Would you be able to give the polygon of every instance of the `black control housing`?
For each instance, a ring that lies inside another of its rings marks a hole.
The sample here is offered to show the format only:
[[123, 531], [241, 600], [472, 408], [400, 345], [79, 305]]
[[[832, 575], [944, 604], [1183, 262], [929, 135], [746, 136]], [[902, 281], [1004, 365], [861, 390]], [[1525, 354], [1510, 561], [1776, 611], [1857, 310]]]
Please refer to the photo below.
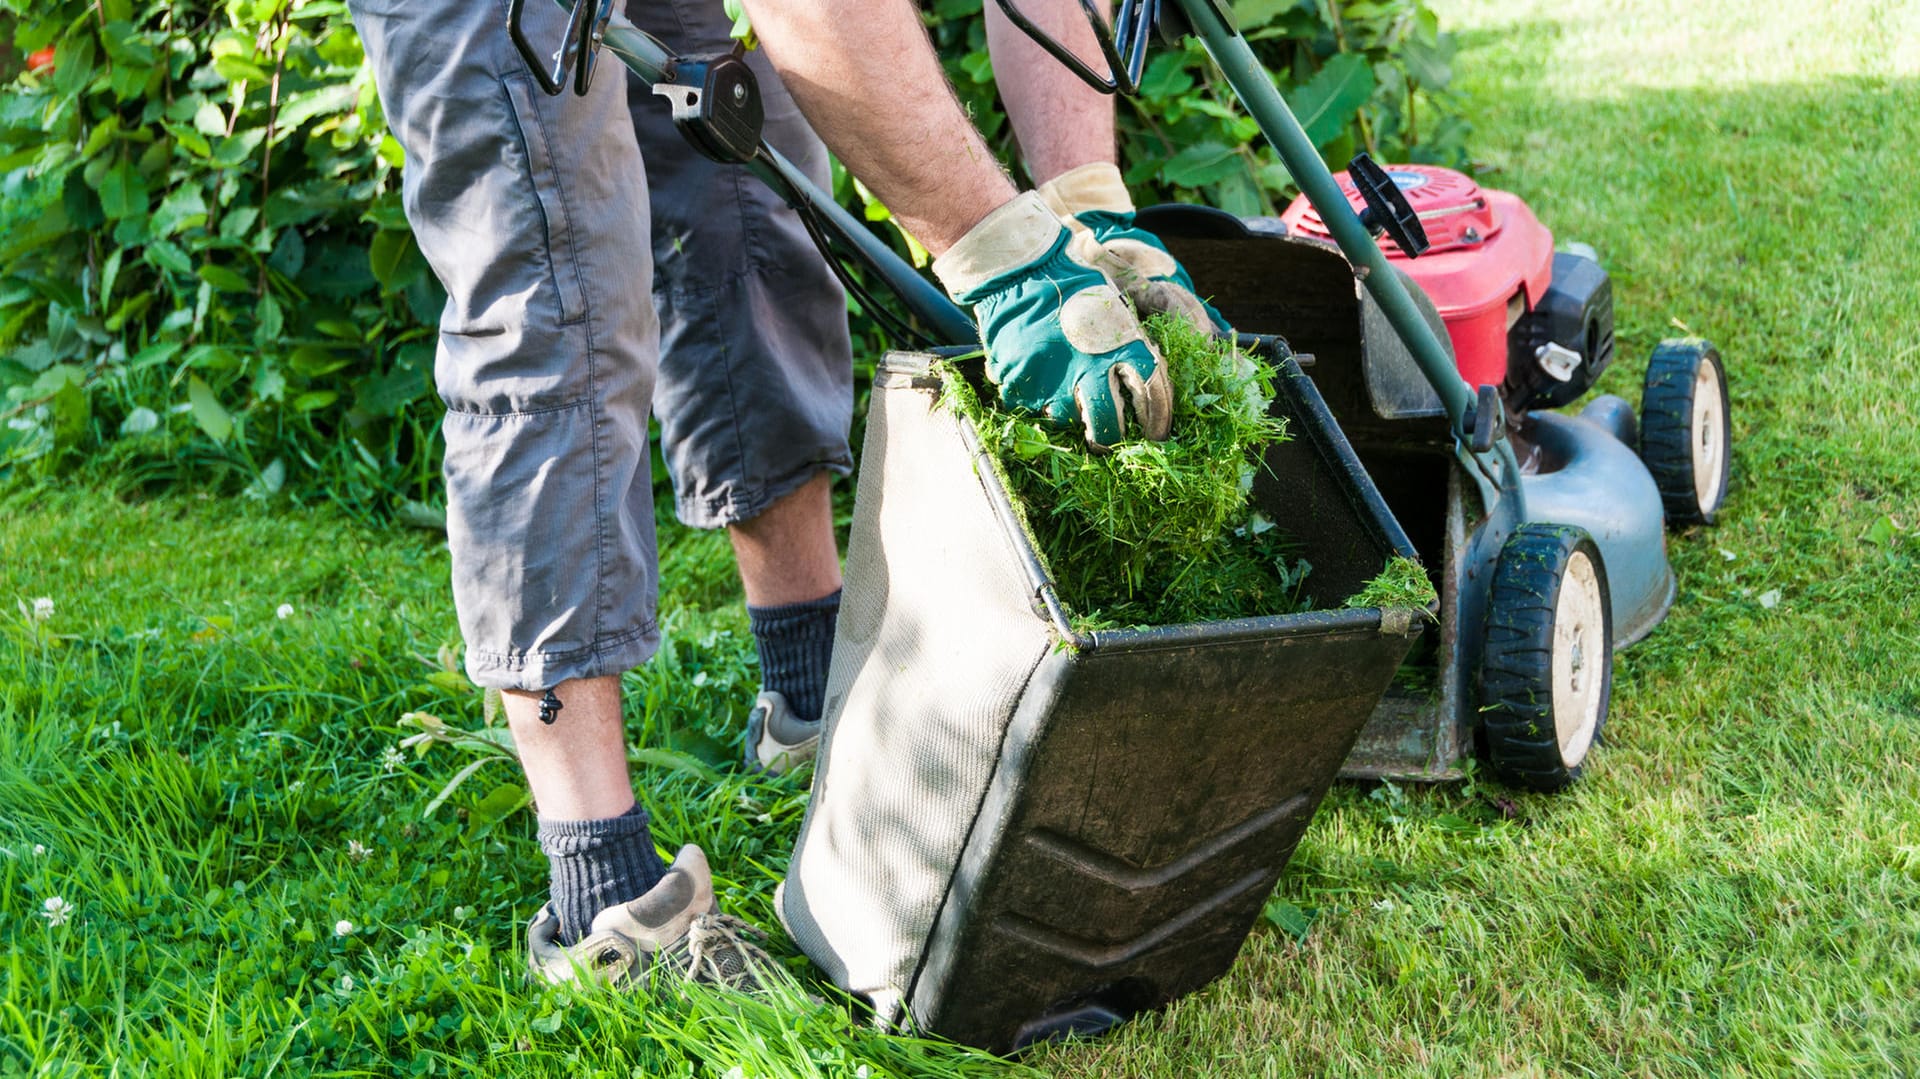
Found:
[[[1539, 302], [1513, 326], [1509, 333], [1509, 358], [1505, 397], [1519, 408], [1556, 408], [1575, 401], [1589, 389], [1611, 361], [1614, 351], [1614, 316], [1610, 277], [1596, 261], [1580, 253], [1556, 252], [1553, 259], [1551, 284]], [[1581, 360], [1567, 381], [1560, 381], [1543, 368], [1538, 356], [1550, 343], [1578, 354]]]
[[680, 59], [673, 68], [673, 81], [653, 85], [653, 92], [668, 99], [676, 129], [702, 154], [720, 163], [743, 163], [753, 159], [758, 149], [764, 118], [763, 106], [754, 74], [737, 49], [734, 53]]

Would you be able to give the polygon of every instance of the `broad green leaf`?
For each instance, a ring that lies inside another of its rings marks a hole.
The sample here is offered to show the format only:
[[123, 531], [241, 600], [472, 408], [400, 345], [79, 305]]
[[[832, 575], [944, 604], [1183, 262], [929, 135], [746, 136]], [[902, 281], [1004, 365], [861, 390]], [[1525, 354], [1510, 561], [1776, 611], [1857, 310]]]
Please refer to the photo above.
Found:
[[215, 264], [209, 263], [199, 266], [196, 272], [201, 279], [215, 288], [227, 292], [252, 292], [255, 285], [240, 274], [229, 268]]
[[259, 217], [258, 208], [250, 206], [239, 206], [231, 209], [222, 216], [218, 230], [222, 239], [233, 241], [240, 241], [244, 239]]
[[1139, 90], [1142, 97], [1149, 101], [1162, 101], [1180, 96], [1190, 91], [1195, 84], [1194, 76], [1186, 67], [1186, 56], [1184, 52], [1168, 51], [1154, 57], [1148, 64], [1143, 74]]
[[253, 380], [253, 395], [261, 401], [280, 401], [284, 399], [287, 386], [284, 375], [275, 367], [269, 366], [259, 372]]
[[197, 131], [209, 137], [224, 137], [227, 133], [226, 115], [217, 104], [208, 103], [201, 106], [194, 115], [194, 126]]
[[108, 57], [116, 67], [150, 68], [155, 62], [156, 54], [153, 46], [130, 23], [122, 21], [109, 21], [101, 30], [100, 35]]
[[270, 291], [261, 295], [255, 306], [256, 334], [256, 342], [264, 347], [280, 339], [284, 329], [284, 318], [281, 306]]
[[[1249, 32], [1265, 26], [1276, 18], [1302, 6], [1303, 0], [1234, 0], [1232, 7], [1235, 22], [1243, 32]], [[1305, 0], [1306, 6], [1311, 7], [1311, 0]]]
[[1307, 135], [1316, 147], [1321, 147], [1343, 133], [1374, 90], [1375, 79], [1368, 61], [1362, 54], [1342, 53], [1330, 58], [1325, 66], [1306, 84], [1287, 96], [1289, 104]]
[[317, 47], [316, 52], [322, 59], [335, 66], [352, 69], [359, 67], [365, 57], [361, 43], [350, 22], [337, 23]]
[[178, 144], [196, 157], [207, 158], [212, 154], [211, 144], [207, 138], [192, 128], [169, 125], [168, 130]]
[[148, 245], [144, 250], [146, 259], [159, 268], [183, 275], [188, 275], [194, 272], [193, 264], [187, 255], [178, 246], [165, 242], [157, 242]]
[[403, 168], [405, 159], [404, 150], [400, 143], [390, 134], [382, 135], [377, 149], [377, 153], [380, 159], [392, 168]]
[[1236, 148], [1215, 143], [1201, 143], [1183, 150], [1167, 162], [1160, 174], [1165, 182], [1182, 187], [1198, 187], [1216, 182], [1242, 167]]
[[233, 135], [224, 138], [214, 147], [213, 160], [217, 165], [230, 166], [237, 165], [250, 160], [258, 149], [265, 136], [265, 129], [260, 127], [235, 132]]
[[122, 157], [113, 163], [103, 176], [99, 191], [103, 211], [109, 220], [118, 220], [146, 212], [148, 201], [148, 190], [146, 181], [132, 161]]
[[154, 297], [151, 292], [143, 292], [124, 301], [106, 321], [105, 326], [109, 332], [118, 333], [130, 322], [138, 319], [152, 304]]
[[235, 56], [221, 56], [214, 61], [214, 69], [230, 83], [247, 82], [257, 84], [264, 84], [270, 81], [270, 77], [264, 69], [253, 63]]
[[372, 273], [383, 288], [392, 289], [397, 272], [412, 243], [411, 233], [383, 230], [376, 233], [369, 246], [369, 262]]
[[164, 341], [146, 347], [132, 357], [128, 364], [128, 371], [137, 371], [169, 363], [182, 347], [178, 341]]
[[288, 362], [295, 372], [305, 378], [314, 379], [333, 373], [349, 365], [352, 359], [330, 349], [315, 345], [303, 345], [294, 349], [287, 357]]
[[530, 796], [524, 787], [514, 783], [502, 783], [492, 790], [472, 807], [469, 815], [478, 822], [490, 824], [504, 819], [530, 802]]
[[1426, 89], [1435, 90], [1445, 89], [1451, 81], [1451, 63], [1457, 49], [1457, 41], [1450, 35], [1438, 32], [1437, 25], [1428, 26], [1433, 14], [1428, 10], [1424, 19], [1418, 20], [1419, 29], [1403, 38], [1397, 56], [1404, 65], [1407, 75]]
[[81, 150], [80, 155], [83, 160], [90, 159], [106, 147], [112, 144], [121, 129], [120, 117], [116, 114], [111, 114], [95, 126]]
[[298, 412], [310, 412], [329, 406], [339, 399], [339, 395], [336, 391], [328, 390], [315, 390], [300, 394], [292, 401], [292, 407]]
[[206, 224], [208, 210], [203, 196], [198, 185], [189, 184], [176, 188], [167, 195], [155, 211], [151, 220], [151, 232], [157, 237], [169, 237], [183, 230]]
[[207, 435], [215, 441], [223, 443], [233, 434], [233, 421], [227, 410], [222, 406], [206, 383], [197, 376], [189, 378], [188, 391], [191, 410], [196, 422]]
[[336, 83], [311, 91], [293, 95], [286, 101], [276, 118], [276, 125], [284, 137], [315, 116], [351, 110], [356, 106], [358, 91], [352, 83]]

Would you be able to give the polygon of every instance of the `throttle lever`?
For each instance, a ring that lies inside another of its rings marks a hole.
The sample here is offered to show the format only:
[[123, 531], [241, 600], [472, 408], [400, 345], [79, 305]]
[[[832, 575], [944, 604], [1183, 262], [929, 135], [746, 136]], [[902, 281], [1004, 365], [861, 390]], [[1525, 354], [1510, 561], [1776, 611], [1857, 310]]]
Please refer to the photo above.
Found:
[[1359, 215], [1360, 223], [1376, 238], [1383, 230], [1409, 259], [1416, 258], [1429, 248], [1430, 243], [1417, 214], [1392, 178], [1364, 152], [1351, 159], [1348, 170], [1349, 177], [1362, 196], [1367, 208]]
[[573, 0], [560, 48], [551, 56], [555, 66], [548, 72], [546, 61], [525, 34], [523, 27], [524, 0], [509, 0], [507, 17], [509, 37], [541, 89], [550, 96], [557, 96], [564, 92], [570, 70], [572, 74], [575, 94], [584, 97], [589, 89], [600, 46], [614, 10], [615, 0]]

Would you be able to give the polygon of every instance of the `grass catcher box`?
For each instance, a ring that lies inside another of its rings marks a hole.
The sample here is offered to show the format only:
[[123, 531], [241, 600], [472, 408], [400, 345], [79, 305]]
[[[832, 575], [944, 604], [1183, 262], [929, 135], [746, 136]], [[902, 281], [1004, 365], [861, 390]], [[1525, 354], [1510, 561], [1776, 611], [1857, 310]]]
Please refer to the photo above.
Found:
[[881, 1024], [904, 1025], [1000, 1052], [1072, 1031], [1092, 1033], [1201, 987], [1227, 971], [1317, 806], [1422, 625], [1411, 611], [1337, 608], [1410, 545], [1294, 360], [1281, 355], [1274, 410], [1286, 414], [1293, 437], [1270, 447], [1252, 494], [1255, 506], [1299, 535], [1321, 611], [1185, 625], [1076, 634], [990, 460], [968, 421], [939, 405], [941, 370], [927, 354], [889, 354], [875, 375], [825, 712], [828, 720], [811, 802], [779, 904], [797, 943], [840, 986], [870, 1002]]

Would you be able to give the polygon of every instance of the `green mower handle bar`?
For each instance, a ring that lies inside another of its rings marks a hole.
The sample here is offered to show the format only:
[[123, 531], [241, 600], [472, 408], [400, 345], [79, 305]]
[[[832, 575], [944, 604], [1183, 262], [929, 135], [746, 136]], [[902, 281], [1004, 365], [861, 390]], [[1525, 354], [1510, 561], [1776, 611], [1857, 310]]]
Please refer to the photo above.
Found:
[[[1481, 469], [1480, 455], [1471, 452], [1469, 426], [1476, 404], [1474, 391], [1466, 384], [1434, 332], [1339, 187], [1311, 141], [1234, 24], [1223, 0], [1173, 0], [1277, 153], [1334, 238], [1407, 347], [1445, 406], [1459, 457], [1473, 472]], [[1521, 521], [1526, 519], [1518, 459], [1504, 433], [1494, 440], [1489, 471], [1498, 470], [1498, 495], [1513, 498]]]
[[[789, 202], [801, 216], [831, 265], [838, 266], [824, 242], [828, 237], [843, 244], [861, 266], [878, 278], [909, 312], [927, 325], [940, 343], [966, 347], [978, 345], [978, 328], [967, 314], [762, 138], [745, 166]], [[607, 0], [577, 0], [570, 10], [567, 34], [552, 74], [544, 70], [541, 56], [523, 34], [520, 17], [523, 0], [511, 0], [508, 12], [509, 36], [544, 90], [552, 95], [564, 92], [567, 71], [574, 72], [575, 93], [584, 93], [598, 47], [603, 44], [650, 87], [673, 83], [683, 59], [634, 25]], [[593, 19], [580, 18], [581, 11], [591, 11]], [[566, 0], [555, 0], [566, 10]]]

